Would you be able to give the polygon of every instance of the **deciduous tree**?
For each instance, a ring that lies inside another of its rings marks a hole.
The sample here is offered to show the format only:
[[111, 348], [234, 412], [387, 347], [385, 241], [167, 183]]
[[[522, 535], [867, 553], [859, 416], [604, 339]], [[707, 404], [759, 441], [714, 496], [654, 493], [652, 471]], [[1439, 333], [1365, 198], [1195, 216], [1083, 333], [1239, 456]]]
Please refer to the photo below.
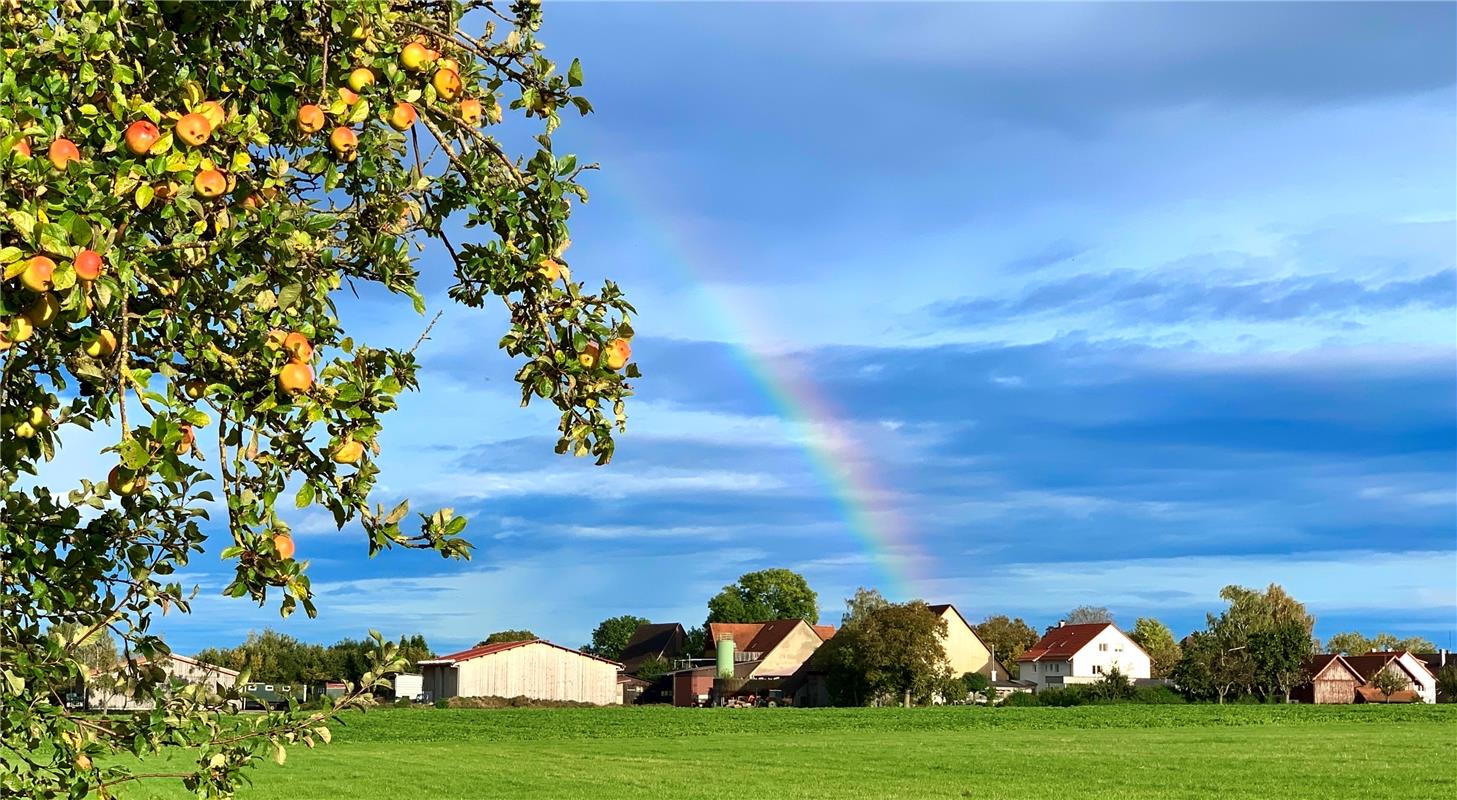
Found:
[[534, 640], [540, 638], [530, 630], [520, 629], [513, 629], [494, 632], [482, 641], [477, 642], [476, 646], [478, 647], [492, 644]]
[[1151, 664], [1151, 678], [1167, 678], [1181, 657], [1180, 647], [1169, 628], [1157, 619], [1150, 617], [1139, 617], [1129, 634], [1130, 638], [1136, 643], [1149, 655]]
[[836, 702], [846, 705], [860, 705], [893, 697], [908, 706], [914, 700], [929, 700], [933, 694], [947, 691], [956, 682], [947, 661], [943, 643], [947, 623], [919, 600], [905, 604], [890, 604], [868, 610], [859, 620], [846, 624], [816, 652], [817, 663], [827, 671], [830, 691]]
[[[371, 506], [383, 419], [420, 375], [411, 341], [370, 345], [348, 334], [338, 314], [337, 293], [372, 284], [423, 312], [415, 250], [430, 239], [443, 257], [432, 263], [452, 300], [469, 307], [503, 303], [501, 346], [517, 363], [522, 402], [545, 401], [559, 414], [558, 451], [611, 459], [631, 376], [629, 306], [612, 282], [590, 292], [567, 267], [568, 215], [587, 194], [576, 180], [590, 165], [555, 150], [551, 136], [565, 113], [587, 113], [579, 64], [554, 65], [538, 38], [542, 8], [533, 2], [335, 0], [282, 3], [64, 3], [6, 0], [0, 32], [0, 261], [5, 285], [0, 297], [0, 485], [6, 517], [0, 532], [0, 694], [6, 791], [26, 796], [114, 794], [119, 783], [176, 773], [198, 795], [229, 794], [243, 768], [270, 752], [281, 761], [292, 743], [327, 741], [330, 710], [260, 716], [242, 732], [222, 717], [227, 701], [202, 687], [166, 691], [160, 666], [169, 650], [152, 623], [154, 612], [189, 613], [190, 593], [177, 576], [216, 529], [230, 543], [217, 554], [234, 570], [225, 595], [315, 613], [305, 553], [291, 536], [278, 505], [321, 509], [340, 527], [359, 522], [371, 553], [406, 546], [466, 558], [465, 521], [446, 509], [420, 515], [418, 532], [406, 525], [409, 506]], [[95, 726], [53, 701], [46, 686], [86, 670], [76, 651], [103, 628], [117, 637], [125, 678], [150, 689], [156, 709]], [[47, 463], [82, 428], [109, 442], [100, 472], [70, 487]], [[340, 705], [349, 706], [400, 662], [395, 644], [373, 636], [372, 665]], [[143, 757], [178, 745], [195, 748], [187, 766], [154, 773], [117, 753]], [[77, 637], [51, 635], [66, 621], [81, 626]], [[508, 115], [514, 118], [509, 141], [494, 133]]]
[[708, 601], [709, 614], [706, 622], [759, 622], [780, 619], [803, 619], [812, 624], [817, 623], [819, 616], [816, 593], [811, 589], [803, 576], [784, 568], [772, 568], [744, 574], [733, 584], [724, 587], [722, 591]]
[[974, 627], [979, 638], [993, 650], [993, 655], [1010, 670], [1014, 671], [1011, 677], [1015, 677], [1018, 669], [1017, 658], [1027, 649], [1036, 643], [1040, 637], [1035, 630], [1020, 617], [1014, 619], [1004, 615], [994, 615], [986, 618]]
[[1064, 620], [1068, 624], [1111, 623], [1115, 621], [1112, 613], [1107, 607], [1084, 605], [1070, 610], [1065, 616]]
[[620, 615], [603, 620], [593, 631], [591, 644], [583, 650], [611, 660], [618, 660], [633, 634], [640, 625], [650, 623], [648, 619], [632, 615]]
[[1393, 665], [1388, 664], [1373, 677], [1371, 683], [1381, 694], [1383, 702], [1389, 702], [1391, 696], [1410, 687], [1410, 681], [1404, 673]]

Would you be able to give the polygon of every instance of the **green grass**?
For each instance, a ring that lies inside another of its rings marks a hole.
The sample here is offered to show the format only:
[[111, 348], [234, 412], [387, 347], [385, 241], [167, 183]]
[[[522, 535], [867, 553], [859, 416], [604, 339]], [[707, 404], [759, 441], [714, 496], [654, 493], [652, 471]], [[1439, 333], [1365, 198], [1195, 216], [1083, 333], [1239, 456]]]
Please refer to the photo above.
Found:
[[[758, 798], [1019, 798], [1052, 798], [1074, 793], [1086, 798], [1396, 798], [1457, 796], [1457, 707], [1102, 706], [1069, 708], [807, 709], [708, 710], [657, 708], [462, 710], [379, 710], [335, 727], [334, 744], [311, 751], [295, 748], [284, 766], [269, 763], [253, 772], [255, 783], [241, 797], [283, 800], [369, 798], [608, 798], [671, 800]], [[178, 798], [187, 796], [174, 783], [132, 787], [123, 798]]]

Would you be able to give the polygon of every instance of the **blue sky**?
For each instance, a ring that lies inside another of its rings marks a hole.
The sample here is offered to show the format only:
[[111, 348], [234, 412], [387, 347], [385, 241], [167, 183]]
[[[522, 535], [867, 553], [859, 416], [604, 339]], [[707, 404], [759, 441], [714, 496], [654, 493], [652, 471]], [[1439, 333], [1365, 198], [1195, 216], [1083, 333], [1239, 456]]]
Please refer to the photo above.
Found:
[[[575, 218], [571, 264], [578, 278], [619, 280], [639, 307], [635, 353], [645, 373], [616, 462], [605, 470], [551, 454], [552, 415], [518, 408], [508, 360], [477, 345], [500, 337], [500, 314], [449, 308], [423, 354], [422, 392], [407, 397], [384, 437], [382, 502], [401, 497], [470, 514], [475, 560], [461, 564], [410, 551], [369, 560], [357, 527], [336, 533], [321, 514], [294, 515], [300, 557], [309, 559], [322, 614], [312, 621], [216, 597], [228, 574], [213, 550], [188, 568], [203, 589], [194, 618], [165, 624], [179, 650], [231, 643], [264, 624], [324, 643], [374, 626], [389, 635], [420, 631], [441, 651], [514, 627], [578, 646], [602, 617], [623, 613], [698, 624], [708, 596], [746, 570], [785, 565], [808, 576], [831, 623], [854, 587], [887, 583], [806, 452], [806, 437], [744, 368], [746, 347], [836, 402], [843, 457], [878, 483], [871, 503], [905, 522], [910, 545], [890, 553], [915, 577], [909, 592], [956, 605], [971, 619], [1005, 612], [1044, 626], [1078, 603], [1109, 605], [1123, 622], [1155, 614], [1182, 636], [1217, 606], [1221, 585], [1282, 583], [1314, 610], [1322, 636], [1350, 628], [1424, 635], [1450, 647], [1457, 627], [1457, 168], [1457, 18], [1451, 5], [552, 4], [542, 36], [559, 59], [581, 56], [596, 115], [566, 125], [557, 148], [603, 164]], [[425, 324], [402, 303], [369, 295], [343, 309], [358, 338], [407, 345]], [[432, 249], [422, 259], [432, 305], [445, 306], [446, 262]]]

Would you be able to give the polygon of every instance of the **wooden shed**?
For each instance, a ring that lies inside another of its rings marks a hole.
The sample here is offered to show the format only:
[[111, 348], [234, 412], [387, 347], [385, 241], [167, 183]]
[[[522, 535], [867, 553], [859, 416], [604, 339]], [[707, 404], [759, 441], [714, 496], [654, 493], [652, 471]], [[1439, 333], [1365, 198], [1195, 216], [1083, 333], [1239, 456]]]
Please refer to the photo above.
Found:
[[1357, 671], [1339, 654], [1318, 654], [1310, 657], [1306, 663], [1307, 681], [1292, 692], [1292, 698], [1299, 702], [1319, 704], [1350, 704], [1356, 702], [1356, 689], [1365, 683]]
[[437, 700], [455, 697], [523, 697], [539, 700], [565, 701], [607, 705], [620, 704], [622, 697], [617, 681], [620, 664], [543, 640], [530, 640], [486, 645], [432, 659], [418, 661], [425, 691]]

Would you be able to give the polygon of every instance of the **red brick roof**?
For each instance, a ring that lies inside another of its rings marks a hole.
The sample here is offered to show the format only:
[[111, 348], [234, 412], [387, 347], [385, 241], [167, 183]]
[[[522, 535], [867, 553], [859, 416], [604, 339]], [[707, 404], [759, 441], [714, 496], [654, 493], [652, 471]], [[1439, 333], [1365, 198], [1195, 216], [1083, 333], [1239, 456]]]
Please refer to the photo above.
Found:
[[1064, 625], [1053, 629], [1034, 645], [1017, 658], [1018, 662], [1032, 662], [1046, 660], [1060, 661], [1069, 659], [1086, 646], [1106, 628], [1112, 627], [1112, 623], [1101, 622], [1099, 623], [1075, 624]]
[[831, 625], [814, 625], [813, 628], [822, 640], [827, 640], [833, 637], [836, 632], [836, 628]]
[[804, 620], [795, 619], [748, 623], [708, 623], [708, 646], [711, 651], [722, 636], [729, 636], [734, 640], [736, 650], [743, 652], [768, 653], [780, 644]]
[[1414, 703], [1421, 700], [1413, 690], [1400, 690], [1393, 693], [1388, 697], [1384, 697], [1378, 688], [1368, 685], [1355, 688], [1359, 700], [1369, 703]]
[[533, 644], [541, 644], [614, 665], [620, 668], [622, 664], [541, 639], [519, 641], [501, 642], [480, 646], [430, 659], [419, 660], [418, 665], [431, 665], [454, 664], [459, 662], [496, 654], [515, 648]]

